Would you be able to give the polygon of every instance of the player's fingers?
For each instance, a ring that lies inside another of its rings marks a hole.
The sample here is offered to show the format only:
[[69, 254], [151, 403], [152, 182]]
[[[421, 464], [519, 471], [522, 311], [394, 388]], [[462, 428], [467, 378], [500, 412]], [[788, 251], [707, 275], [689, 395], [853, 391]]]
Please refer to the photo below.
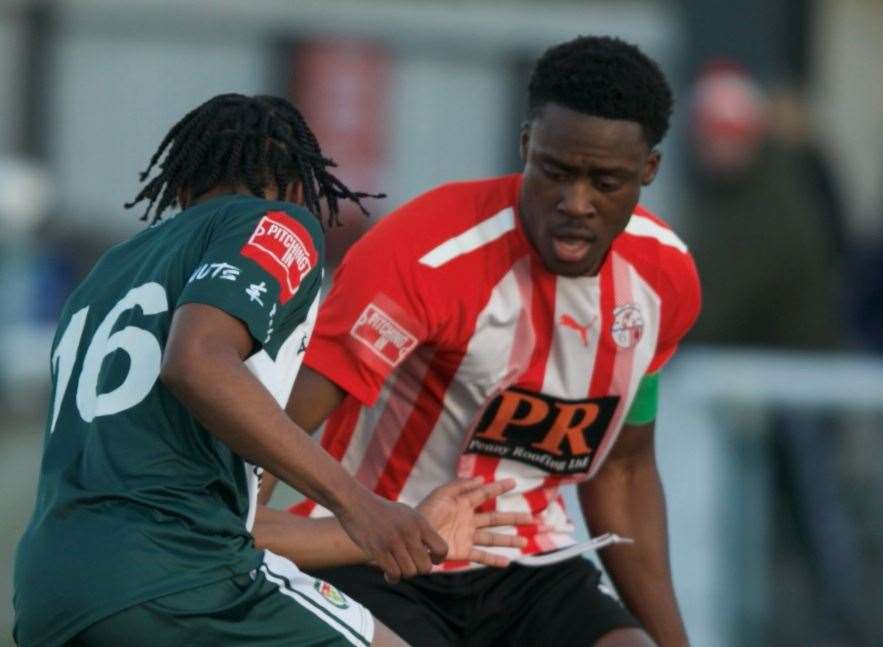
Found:
[[500, 480], [488, 483], [475, 488], [468, 493], [468, 503], [474, 508], [489, 500], [514, 488], [516, 484], [515, 480], [510, 478]]
[[393, 555], [399, 567], [402, 578], [411, 578], [418, 574], [418, 568], [412, 556], [412, 552], [421, 552], [419, 551], [413, 551], [410, 546], [400, 542], [395, 548]]
[[440, 488], [442, 490], [447, 494], [454, 497], [462, 496], [482, 485], [483, 479], [480, 477], [474, 477], [472, 478], [461, 478], [450, 482]]
[[421, 525], [422, 529], [422, 542], [428, 551], [430, 559], [433, 564], [438, 564], [445, 560], [448, 552], [448, 546], [445, 541], [424, 519]]
[[[407, 542], [408, 553], [416, 569], [415, 575], [429, 574], [432, 570], [432, 562], [426, 547], [418, 536]], [[405, 577], [411, 577], [411, 575], [405, 575]]]
[[376, 564], [384, 571], [384, 578], [388, 583], [393, 584], [397, 583], [401, 578], [401, 571], [396, 561], [390, 553], [385, 553], [377, 557]]
[[497, 526], [532, 525], [536, 519], [529, 513], [507, 512], [489, 512], [475, 514], [474, 519], [474, 524], [477, 528]]
[[473, 535], [473, 545], [504, 547], [511, 547], [520, 548], [526, 546], [527, 543], [526, 538], [519, 536], [493, 532], [485, 530], [477, 530]]
[[493, 567], [504, 568], [510, 565], [511, 561], [509, 558], [473, 548], [470, 552], [468, 556], [469, 561]]

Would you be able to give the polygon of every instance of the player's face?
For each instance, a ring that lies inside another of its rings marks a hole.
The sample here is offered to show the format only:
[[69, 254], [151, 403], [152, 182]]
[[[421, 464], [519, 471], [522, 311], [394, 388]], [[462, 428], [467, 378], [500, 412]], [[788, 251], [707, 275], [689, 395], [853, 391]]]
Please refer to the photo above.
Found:
[[640, 125], [635, 122], [608, 119], [587, 115], [550, 103], [522, 130], [521, 153], [525, 163], [519, 210], [524, 229], [548, 270], [556, 274], [574, 276], [596, 273], [615, 237], [624, 230], [638, 201], [641, 187], [653, 181], [660, 162], [660, 153], [647, 145]]

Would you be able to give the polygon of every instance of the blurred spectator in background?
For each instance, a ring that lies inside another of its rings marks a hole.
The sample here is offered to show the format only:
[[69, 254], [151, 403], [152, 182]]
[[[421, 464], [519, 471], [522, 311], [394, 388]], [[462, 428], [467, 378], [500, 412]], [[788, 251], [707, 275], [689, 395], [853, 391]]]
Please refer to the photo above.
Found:
[[[17, 157], [0, 158], [0, 279], [4, 292], [4, 306], [0, 312], [0, 331], [12, 329], [15, 335], [42, 325], [55, 328], [61, 307], [77, 283], [89, 270], [102, 251], [116, 240], [107, 241], [101, 233], [83, 225], [84, 218], [61, 217], [52, 194], [56, 181], [43, 165]], [[44, 382], [45, 357], [39, 356], [39, 374]], [[0, 339], [7, 339], [9, 332], [0, 332]]]
[[[877, 235], [857, 245], [857, 252], [853, 259], [852, 268], [855, 279], [854, 287], [855, 291], [855, 319], [863, 348], [879, 353], [883, 353], [883, 192], [881, 192], [877, 201]], [[883, 189], [883, 181], [879, 186]]]
[[775, 86], [770, 95], [771, 121], [770, 140], [773, 147], [781, 150], [789, 159], [788, 163], [794, 165], [794, 174], [799, 187], [808, 191], [807, 196], [814, 201], [813, 216], [820, 218], [821, 232], [830, 238], [828, 245], [835, 255], [837, 265], [843, 267], [849, 251], [847, 224], [848, 216], [846, 206], [830, 160], [813, 134], [806, 100], [797, 86], [789, 82]]
[[[829, 165], [813, 141], [797, 96], [783, 90], [772, 98], [738, 65], [722, 62], [708, 66], [695, 84], [690, 114], [694, 183], [689, 239], [700, 271], [705, 296], [702, 314], [690, 339], [711, 344], [820, 351], [834, 350], [847, 344], [841, 298], [845, 245], [843, 208]], [[807, 411], [784, 407], [768, 412], [776, 466], [777, 497], [784, 508], [774, 524], [776, 567], [770, 582], [774, 607], [784, 608], [785, 614], [774, 613], [773, 644], [866, 644], [862, 627], [858, 551], [854, 526], [836, 490], [839, 484], [834, 462], [837, 446], [836, 422]], [[801, 609], [794, 597], [795, 583], [786, 574], [796, 558], [794, 546], [798, 545], [811, 568], [801, 566], [791, 572], [813, 572], [817, 599], [808, 602], [817, 609]], [[826, 628], [824, 637], [797, 636], [815, 623]], [[801, 614], [819, 619], [817, 623], [799, 622]]]
[[37, 247], [35, 235], [38, 223], [48, 210], [50, 199], [48, 195], [51, 184], [49, 176], [43, 168], [32, 162], [17, 158], [0, 158], [0, 272], [4, 293], [3, 307], [0, 311], [0, 326], [23, 324], [28, 320], [33, 310], [34, 293], [32, 289], [33, 249]]
[[843, 327], [839, 304], [840, 263], [837, 254], [842, 224], [829, 222], [825, 194], [810, 183], [804, 151], [774, 133], [772, 103], [762, 89], [743, 71], [730, 63], [715, 63], [700, 76], [694, 91], [691, 109], [691, 141], [694, 146], [696, 182], [692, 207], [691, 241], [708, 296], [692, 339], [713, 343], [823, 350], [834, 349], [843, 343]]
[[52, 190], [54, 186], [51, 176], [43, 166], [33, 161], [15, 157], [2, 157], [0, 161], [0, 283], [3, 287], [3, 306], [0, 310], [0, 354], [5, 359], [0, 366], [0, 408], [6, 417], [29, 413], [35, 393], [41, 393], [45, 387], [46, 356], [33, 349], [47, 348], [52, 338], [55, 322], [62, 301], [70, 291], [73, 272], [63, 258], [69, 258], [71, 252], [51, 245], [60, 226], [56, 218], [45, 229], [40, 223], [48, 222], [53, 201]]

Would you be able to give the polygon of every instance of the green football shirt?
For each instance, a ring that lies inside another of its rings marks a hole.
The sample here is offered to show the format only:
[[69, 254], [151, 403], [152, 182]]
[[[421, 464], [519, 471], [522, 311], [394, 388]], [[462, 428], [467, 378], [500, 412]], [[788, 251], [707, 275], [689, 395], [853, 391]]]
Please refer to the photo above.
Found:
[[65, 305], [51, 351], [52, 391], [35, 512], [18, 547], [15, 572], [16, 638], [22, 646], [63, 642], [100, 619], [140, 602], [252, 571], [262, 558], [249, 532], [255, 508], [258, 471], [209, 433], [157, 379], [174, 309], [186, 303], [211, 304], [244, 322], [254, 340], [256, 352], [246, 363], [282, 404], [287, 399], [315, 319], [324, 261], [322, 226], [309, 212], [292, 204], [229, 194], [203, 202], [107, 251]]

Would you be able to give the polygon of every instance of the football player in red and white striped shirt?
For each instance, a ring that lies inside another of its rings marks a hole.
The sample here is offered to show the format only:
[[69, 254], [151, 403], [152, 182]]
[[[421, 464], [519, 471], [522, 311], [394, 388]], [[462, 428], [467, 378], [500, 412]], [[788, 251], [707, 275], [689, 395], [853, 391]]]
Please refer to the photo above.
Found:
[[[695, 267], [685, 245], [664, 222], [637, 204], [641, 188], [653, 181], [661, 162], [657, 145], [667, 130], [672, 100], [668, 84], [656, 64], [632, 45], [608, 37], [581, 37], [548, 50], [538, 62], [530, 80], [528, 120], [521, 131], [523, 174], [445, 185], [416, 198], [380, 222], [350, 250], [335, 276], [333, 288], [323, 307], [287, 411], [307, 431], [326, 423], [322, 445], [365, 485], [389, 499], [414, 505], [435, 487], [454, 477], [514, 478], [518, 486], [489, 504], [499, 511], [532, 513], [536, 522], [508, 529], [526, 539], [524, 548], [499, 548], [511, 564], [503, 569], [480, 568], [467, 562], [447, 562], [434, 574], [395, 585], [385, 584], [381, 572], [365, 565], [322, 571], [321, 576], [365, 603], [375, 615], [414, 645], [649, 645], [683, 645], [688, 642], [673, 591], [668, 560], [664, 498], [653, 452], [658, 376], [699, 313], [699, 286]], [[601, 555], [625, 607], [599, 584], [600, 572], [588, 561], [562, 550], [576, 543], [559, 488], [574, 482], [592, 534], [611, 532], [634, 539], [634, 544], [606, 548]], [[329, 513], [308, 500], [293, 511], [318, 517]], [[546, 553], [545, 565], [530, 564], [530, 555]], [[400, 562], [404, 576], [414, 574], [405, 554]]]

